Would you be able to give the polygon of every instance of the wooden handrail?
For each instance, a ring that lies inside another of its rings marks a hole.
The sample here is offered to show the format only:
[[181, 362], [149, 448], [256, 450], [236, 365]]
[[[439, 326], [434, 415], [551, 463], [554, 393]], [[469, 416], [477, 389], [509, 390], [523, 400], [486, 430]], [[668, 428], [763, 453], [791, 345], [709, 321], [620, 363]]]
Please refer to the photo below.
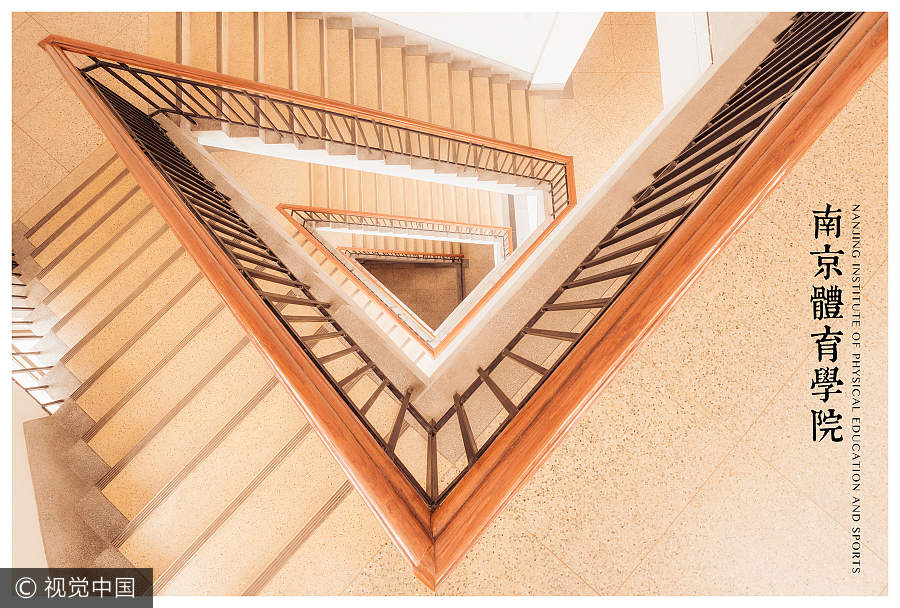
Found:
[[[284, 211], [280, 209], [285, 216], [297, 230], [299, 235], [306, 239], [324, 256], [330, 261], [358, 288], [368, 294], [373, 302], [395, 321], [402, 329], [406, 330], [406, 334], [428, 352], [433, 353], [433, 347], [416, 332], [407, 327], [406, 322], [393, 310], [363, 281], [347, 269], [342, 260], [332, 253], [330, 249], [322, 244], [318, 238], [299, 222]], [[434, 336], [433, 329], [422, 322], [419, 326], [432, 340]], [[394, 302], [412, 314], [406, 305], [396, 299], [391, 297]], [[412, 317], [418, 321], [417, 316]], [[389, 291], [384, 294], [389, 296]]]
[[[507, 238], [511, 235], [512, 229], [506, 226], [478, 224], [453, 221], [440, 219], [406, 216], [358, 210], [332, 208], [284, 203], [276, 207], [284, 214], [293, 211], [300, 211], [313, 213], [340, 214], [355, 216], [394, 220], [429, 223], [472, 228], [481, 228], [491, 230], [500, 230], [507, 233]], [[507, 254], [511, 253], [511, 245], [507, 250]]]
[[437, 252], [422, 252], [407, 250], [372, 249], [351, 247], [338, 247], [337, 249], [343, 253], [350, 255], [354, 254], [361, 255], [365, 255], [369, 254], [374, 255], [402, 257], [409, 257], [411, 258], [419, 256], [430, 258], [463, 259], [465, 256], [461, 254], [457, 254]]
[[121, 159], [185, 249], [220, 295], [257, 348], [302, 410], [306, 418], [402, 553], [416, 568], [433, 569], [433, 545], [429, 529], [430, 510], [413, 487], [347, 406], [340, 395], [310, 360], [257, 294], [241, 276], [212, 238], [111, 112], [84, 79], [51, 35], [40, 43], [74, 92], [109, 140]]
[[50, 37], [41, 43], [187, 251], [216, 288], [261, 353], [301, 407], [308, 420], [414, 569], [415, 574], [432, 589], [442, 581], [517, 491], [528, 480], [598, 394], [605, 387], [731, 239], [887, 55], [887, 16], [884, 12], [863, 14], [731, 167], [558, 366], [433, 512], [341, 399], [339, 395], [254, 292], [100, 99], [66, 56], [58, 38]]
[[[336, 213], [342, 210], [317, 207], [307, 207], [282, 203], [276, 207], [289, 222], [325, 256], [338, 266], [349, 280], [371, 295], [379, 306], [406, 329], [409, 336], [422, 346], [430, 356], [436, 357], [453, 342], [453, 341], [503, 286], [517, 273], [519, 269], [544, 241], [558, 226], [570, 211], [570, 207], [566, 207], [544, 230], [510, 265], [506, 270], [453, 328], [435, 344], [429, 344], [414, 332], [404, 327], [405, 323], [387, 306], [372, 291], [368, 286], [352, 273], [345, 269], [338, 259], [309, 232], [289, 211], [294, 208], [301, 208], [305, 210]], [[370, 212], [347, 211], [345, 212], [361, 215], [382, 215]], [[428, 333], [437, 338], [430, 327]], [[401, 219], [422, 219], [396, 216]], [[472, 225], [482, 227], [486, 226]]]
[[[449, 346], [557, 227], [576, 204], [577, 198], [574, 177], [573, 157], [531, 147], [465, 132], [409, 118], [272, 85], [189, 66], [58, 35], [50, 34], [40, 44], [45, 47], [52, 46], [60, 51], [80, 54], [112, 62], [120, 62], [134, 67], [162, 72], [174, 76], [218, 86], [233, 87], [281, 101], [296, 103], [320, 110], [335, 112], [396, 127], [414, 130], [419, 132], [532, 157], [541, 160], [565, 164], [567, 203], [556, 215], [543, 232], [524, 249], [506, 271], [468, 311], [455, 326], [435, 344], [429, 344], [413, 331], [408, 331], [409, 336], [423, 347], [430, 356], [437, 357]], [[390, 316], [396, 317], [392, 310]]]
[[[155, 58], [62, 36], [50, 34], [41, 44], [51, 44], [59, 49], [151, 70], [156, 70], [180, 77], [199, 81], [218, 86], [228, 86], [241, 89], [280, 100], [297, 103], [317, 109], [340, 113], [405, 129], [499, 149], [513, 153], [568, 165], [573, 157], [523, 145], [478, 135], [410, 118], [304, 93], [294, 90]], [[574, 189], [570, 188], [570, 204], [575, 204]]]
[[432, 514], [432, 531], [435, 541], [434, 585], [442, 581], [497, 515], [549, 455], [580, 416], [678, 302], [690, 286], [724, 248], [887, 55], [887, 13], [867, 13], [862, 16], [702, 202], [655, 255], [554, 372]]

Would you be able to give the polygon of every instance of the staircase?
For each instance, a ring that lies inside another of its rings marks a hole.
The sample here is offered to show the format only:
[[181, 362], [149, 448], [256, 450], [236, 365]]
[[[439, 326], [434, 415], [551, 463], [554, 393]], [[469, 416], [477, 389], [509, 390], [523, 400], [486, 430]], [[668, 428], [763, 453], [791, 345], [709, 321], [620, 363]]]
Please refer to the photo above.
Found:
[[[89, 563], [108, 563], [116, 558], [155, 569], [157, 593], [183, 594], [338, 593], [349, 587], [354, 575], [389, 539], [319, 439], [286, 390], [166, 223], [110, 148], [103, 147], [21, 218], [14, 235], [32, 271], [23, 280], [34, 318], [47, 319], [43, 340], [59, 342], [44, 362], [58, 378], [74, 377], [75, 389], [57, 388], [70, 397], [56, 415], [28, 424], [32, 450], [51, 445], [82, 489], [74, 500], [81, 523], [93, 533]], [[545, 368], [577, 340], [619, 289], [679, 219], [665, 206], [677, 203], [679, 213], [687, 214], [691, 192], [706, 185], [703, 171], [719, 170], [711, 164], [686, 177], [671, 166], [660, 169], [652, 188], [639, 191], [621, 221], [576, 270], [563, 289], [588, 288], [587, 300], [552, 297], [538, 313], [562, 313], [559, 326], [524, 327], [516, 341], [525, 345], [497, 356], [514, 371], [498, 373], [518, 388], [498, 388], [481, 367], [469, 398], [495, 395], [492, 405], [468, 414], [457, 400], [445, 416], [463, 431], [460, 445], [437, 454], [435, 434], [414, 433], [404, 410], [382, 412], [378, 433], [398, 447], [416, 442], [415, 474], [433, 496], [468, 465], [550, 369]], [[276, 15], [237, 16], [233, 22], [251, 19], [251, 48], [259, 50], [250, 66], [257, 77], [286, 78], [290, 86], [321, 84], [320, 92], [359, 100], [365, 78], [349, 67], [359, 64], [359, 43], [370, 39], [378, 49], [398, 49], [404, 84], [410, 70], [406, 57], [420, 57], [398, 42], [392, 47], [374, 31], [364, 38], [347, 21], [329, 23], [329, 17], [288, 16], [286, 24]], [[247, 40], [247, 32], [220, 13], [180, 16], [177, 51], [201, 67], [248, 69], [246, 52], [232, 51], [224, 40]], [[318, 345], [316, 354], [332, 362], [331, 374], [353, 374], [357, 368], [339, 355], [346, 345], [338, 336], [309, 334]], [[289, 33], [317, 27], [320, 69], [300, 70], [293, 59], [312, 38]], [[289, 59], [281, 64], [262, 41], [267, 32], [276, 36], [282, 22]], [[427, 110], [452, 122], [464, 114], [441, 106], [429, 84]], [[387, 91], [383, 53], [376, 98], [383, 108], [396, 90]], [[425, 77], [442, 82], [436, 60], [423, 60]], [[511, 87], [487, 80], [489, 93], [507, 88], [507, 111], [514, 107]], [[425, 112], [404, 90], [404, 113]], [[623, 270], [609, 271], [610, 255], [630, 262]], [[338, 192], [353, 183], [345, 169], [331, 167], [324, 172], [344, 171]], [[510, 117], [507, 137], [526, 137]], [[49, 562], [62, 564], [72, 556], [48, 553]], [[500, 128], [495, 107], [489, 115], [494, 136]], [[702, 136], [688, 147], [692, 155], [707, 144]], [[209, 49], [214, 31], [216, 52], [200, 57], [198, 49]], [[44, 521], [52, 520], [53, 501], [45, 501]], [[59, 525], [45, 528], [45, 535], [67, 534]], [[473, 93], [469, 121], [479, 124]], [[447, 61], [447, 87], [456, 80]], [[723, 109], [719, 124], [729, 124], [729, 112]], [[480, 76], [467, 72], [471, 90]], [[232, 209], [224, 209], [235, 220], [245, 221]], [[373, 390], [370, 376], [360, 394]], [[346, 41], [347, 57], [336, 53]], [[578, 275], [591, 267], [587, 280]], [[39, 441], [66, 436], [66, 441]]]
[[[38, 272], [25, 280], [34, 313], [53, 316], [48, 331], [64, 344], [62, 357], [50, 355], [35, 363], [72, 374], [78, 385], [55, 415], [26, 423], [32, 462], [46, 462], [50, 455], [39, 451], [44, 438], [51, 437], [82, 493], [71, 500], [96, 549], [87, 554], [96, 565], [132, 564], [155, 569], [157, 594], [340, 593], [388, 539], [261, 356], [114, 153], [105, 145], [20, 220]], [[86, 565], [53, 547], [74, 533], [63, 528], [54, 504], [40, 501], [51, 565]], [[35, 467], [36, 486], [59, 471]]]
[[[445, 53], [430, 52], [427, 44], [385, 31], [365, 15], [338, 17], [306, 13], [179, 13], [178, 46], [182, 63], [233, 75], [526, 146], [540, 148], [548, 146], [543, 94], [526, 91], [526, 83]], [[409, 178], [309, 163], [294, 164], [298, 182], [297, 196], [304, 202], [340, 209], [361, 209], [360, 200], [377, 201], [378, 212], [470, 223], [495, 225], [502, 221], [506, 198], [500, 192], [420, 181], [442, 170], [433, 162], [422, 160], [415, 162]], [[459, 254], [459, 245], [411, 239], [354, 235], [353, 248], [401, 250]], [[373, 158], [363, 147], [307, 142], [301, 148], [318, 147], [337, 157], [357, 154], [359, 163], [382, 164], [409, 163], [408, 159]], [[191, 126], [199, 136], [209, 136], [212, 130], [223, 132], [235, 139], [253, 139], [276, 146], [280, 144], [254, 130], [220, 123], [212, 125], [202, 122]], [[225, 164], [253, 164], [247, 158], [222, 153]], [[487, 181], [497, 181], [497, 174], [481, 176]]]
[[[42, 319], [44, 356], [27, 364], [48, 369], [56, 415], [26, 424], [33, 461], [48, 460], [38, 451], [50, 441], [78, 494], [70, 497], [83, 532], [73, 534], [71, 518], [59, 518], [60, 501], [40, 502], [48, 534], [89, 548], [87, 564], [154, 567], [156, 594], [340, 594], [389, 539], [238, 324], [109, 145], [104, 145], [21, 217], [15, 231], [31, 272], [24, 278], [30, 311], [20, 317]], [[429, 54], [427, 46], [331, 17], [285, 13], [178, 14], [174, 55], [185, 63], [527, 145], [546, 145], [542, 96], [526, 94], [524, 84], [442, 54]], [[378, 212], [480, 224], [502, 224], [507, 195], [493, 191], [290, 160], [289, 180], [295, 185], [294, 198], [275, 198], [270, 183], [252, 191], [280, 219], [274, 205], [286, 202], [310, 202], [336, 209], [362, 209], [362, 200], [375, 201]], [[352, 247], [459, 254], [459, 244], [426, 240], [353, 235]], [[255, 163], [279, 162], [214, 148], [211, 154], [251, 189]], [[53, 565], [84, 565], [85, 552], [75, 557], [50, 540], [48, 558]], [[402, 350], [418, 346], [387, 328]], [[319, 352], [337, 351], [337, 340], [322, 340]], [[389, 315], [375, 312], [372, 321], [385, 327]], [[328, 276], [338, 268], [320, 256]], [[414, 440], [405, 427], [401, 445]], [[386, 434], [393, 415], [383, 412]], [[38, 479], [52, 472], [35, 470]]]

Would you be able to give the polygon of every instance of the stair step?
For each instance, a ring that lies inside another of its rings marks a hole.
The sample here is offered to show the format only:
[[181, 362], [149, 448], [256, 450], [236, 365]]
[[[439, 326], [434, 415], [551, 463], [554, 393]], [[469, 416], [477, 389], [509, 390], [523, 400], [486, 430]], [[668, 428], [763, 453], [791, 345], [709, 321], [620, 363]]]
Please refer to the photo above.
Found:
[[126, 199], [124, 204], [101, 223], [95, 226], [91, 232], [74, 245], [72, 249], [63, 252], [42, 269], [36, 276], [49, 291], [55, 289], [64, 282], [75, 277], [81, 267], [94, 257], [101, 255], [106, 248], [136, 220], [150, 211], [152, 204], [143, 192], [139, 190]]
[[[56, 233], [63, 231], [79, 214], [83, 214], [101, 191], [125, 171], [124, 164], [116, 157], [107, 158], [107, 164], [102, 165], [88, 175], [80, 182], [75, 179], [66, 179], [67, 184], [71, 190], [64, 196], [60, 196], [57, 205], [48, 211], [46, 215], [35, 219], [34, 224], [25, 234], [26, 238], [37, 248], [49, 246], [49, 240]], [[47, 205], [42, 200], [37, 206], [43, 207]], [[30, 211], [22, 217], [27, 218], [31, 215]], [[51, 191], [51, 195], [58, 194]], [[39, 249], [36, 255], [40, 255]]]
[[[241, 594], [279, 553], [280, 548], [309, 522], [322, 506], [347, 480], [318, 438], [309, 435], [276, 469], [272, 471], [196, 551], [188, 562], [161, 590], [161, 594], [174, 595]], [[260, 526], [262, 520], [267, 524]]]
[[113, 466], [156, 424], [164, 417], [171, 407], [192, 390], [197, 384], [243, 337], [243, 332], [230, 314], [218, 315], [172, 357], [165, 360], [156, 373], [118, 400], [100, 419], [104, 423], [88, 443], [106, 462]]
[[90, 332], [62, 358], [71, 373], [81, 380], [88, 378], [95, 370], [97, 365], [122, 346], [143, 326], [146, 321], [168, 304], [171, 298], [183, 290], [191, 281], [193, 285], [201, 278], [196, 265], [187, 255], [183, 255], [149, 285], [105, 327], [96, 327]]
[[172, 232], [159, 227], [157, 231], [159, 238], [152, 235], [143, 244], [147, 246], [134, 250], [131, 257], [127, 258], [111, 272], [104, 275], [97, 275], [86, 272], [77, 283], [93, 284], [95, 288], [76, 304], [63, 313], [63, 307], [67, 302], [67, 296], [73, 295], [75, 285], [51, 303], [50, 308], [61, 318], [53, 327], [53, 331], [64, 343], [73, 346], [108, 316], [117, 314], [117, 310], [130, 298], [135, 297], [141, 287], [150, 277], [168, 272], [171, 265], [184, 253]]
[[222, 308], [221, 302], [211, 285], [203, 279], [176, 303], [166, 310], [160, 318], [142, 334], [132, 337], [132, 342], [124, 352], [116, 351], [99, 355], [93, 362], [95, 368], [73, 395], [83, 410], [96, 420], [102, 416], [162, 360], [166, 359], [169, 352], [185, 337], [190, 337], [191, 330], [217, 307]]
[[[147, 510], [138, 514], [126, 538], [120, 540], [120, 551], [135, 565], [154, 568], [158, 576], [225, 510], [228, 505], [266, 466], [305, 424], [299, 409], [280, 385], [276, 384], [259, 402], [246, 417], [230, 431], [224, 439], [186, 474], [180, 483], [164, 490], [157, 504], [147, 504]], [[184, 509], [184, 505], [192, 505], [189, 512]], [[222, 467], [223, 462], [229, 463], [229, 467]]]
[[[248, 397], [259, 391], [271, 377], [271, 370], [254, 345], [246, 343], [236, 356], [225, 364], [158, 433], [143, 445], [140, 450], [103, 490], [104, 495], [130, 520], [182, 466], [211, 439], [246, 402]], [[174, 400], [169, 404], [177, 407]]]

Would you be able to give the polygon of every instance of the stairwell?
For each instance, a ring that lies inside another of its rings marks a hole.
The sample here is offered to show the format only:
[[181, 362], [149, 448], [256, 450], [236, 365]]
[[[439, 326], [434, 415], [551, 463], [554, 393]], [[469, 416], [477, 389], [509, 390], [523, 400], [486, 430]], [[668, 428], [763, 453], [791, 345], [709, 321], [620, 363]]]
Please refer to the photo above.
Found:
[[[51, 565], [129, 563], [155, 569], [157, 593], [192, 594], [341, 593], [389, 539], [306, 422], [299, 410], [110, 147], [104, 144], [23, 215], [13, 232], [29, 273], [23, 277], [43, 333], [41, 365], [53, 366], [53, 396], [67, 399], [59, 414], [25, 425], [35, 462], [56, 461], [56, 467], [33, 466], [44, 531]], [[174, 16], [174, 56], [183, 62], [536, 147], [548, 145], [543, 95], [528, 93], [522, 83], [366, 26], [355, 26], [352, 19], [303, 14], [194, 13]], [[385, 212], [477, 223], [501, 223], [505, 194], [293, 161], [279, 161], [286, 170], [284, 184], [258, 184], [253, 195], [270, 210], [291, 197], [335, 208], [360, 208], [371, 199]], [[454, 244], [355, 235], [353, 247], [458, 253]], [[250, 189], [257, 161], [234, 151], [211, 151], [211, 155]], [[67, 500], [60, 502], [49, 475], [66, 470]], [[491, 435], [492, 415], [477, 421], [480, 443]], [[442, 462], [444, 476], [453, 476], [454, 463]]]

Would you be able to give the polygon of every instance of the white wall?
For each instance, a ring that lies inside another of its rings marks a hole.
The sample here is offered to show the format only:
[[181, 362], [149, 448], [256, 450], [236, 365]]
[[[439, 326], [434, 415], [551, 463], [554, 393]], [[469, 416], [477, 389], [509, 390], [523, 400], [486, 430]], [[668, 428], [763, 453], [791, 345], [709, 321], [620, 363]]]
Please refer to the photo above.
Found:
[[707, 16], [707, 13], [685, 13], [656, 13], [656, 17], [663, 103], [665, 108], [671, 107], [692, 87], [712, 63]]
[[603, 12], [591, 13], [514, 12], [502, 13], [433, 13], [372, 13], [378, 17], [419, 33], [429, 38], [441, 41], [527, 74], [533, 88], [562, 89], [602, 16]]
[[664, 107], [671, 107], [692, 87], [712, 64], [722, 64], [769, 13], [685, 13], [657, 13], [656, 17], [660, 63], [662, 92]]

